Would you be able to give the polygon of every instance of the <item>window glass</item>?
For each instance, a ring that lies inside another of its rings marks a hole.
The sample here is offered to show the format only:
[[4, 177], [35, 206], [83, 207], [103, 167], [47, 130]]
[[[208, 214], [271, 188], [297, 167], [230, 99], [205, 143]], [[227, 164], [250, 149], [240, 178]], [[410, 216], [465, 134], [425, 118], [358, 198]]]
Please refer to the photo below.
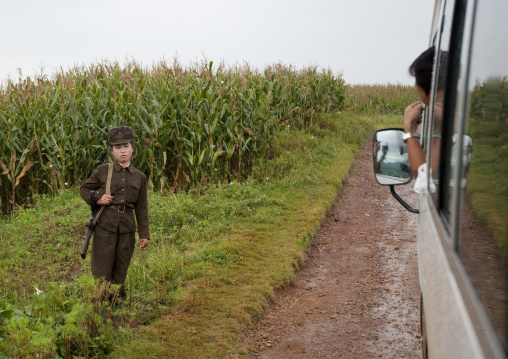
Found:
[[441, 153], [441, 141], [443, 118], [443, 104], [445, 91], [447, 80], [449, 52], [454, 5], [454, 1], [446, 1], [444, 9], [444, 15], [441, 34], [438, 47], [439, 51], [436, 60], [434, 79], [435, 87], [434, 102], [431, 128], [430, 135], [430, 156], [431, 178], [436, 190], [428, 188], [433, 195], [434, 200], [438, 203], [440, 195], [439, 186], [439, 176], [440, 172], [439, 161]]
[[461, 155], [456, 158], [461, 162], [460, 199], [461, 208], [458, 244], [458, 249], [464, 265], [479, 295], [506, 350], [506, 342], [508, 335], [508, 265], [508, 114], [508, 21], [508, 1], [478, 1], [477, 6], [473, 34], [468, 91], [469, 99], [468, 103], [469, 115], [464, 133], [461, 139]]

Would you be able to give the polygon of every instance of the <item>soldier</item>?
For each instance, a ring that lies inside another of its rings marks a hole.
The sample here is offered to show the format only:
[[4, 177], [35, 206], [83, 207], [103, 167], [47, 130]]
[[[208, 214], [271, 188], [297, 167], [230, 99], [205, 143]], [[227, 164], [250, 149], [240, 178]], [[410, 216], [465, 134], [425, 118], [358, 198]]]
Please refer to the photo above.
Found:
[[[90, 205], [90, 191], [95, 190], [95, 200], [98, 205], [105, 206], [95, 228], [91, 261], [92, 273], [95, 278], [101, 278], [108, 282], [121, 285], [119, 295], [122, 300], [126, 300], [126, 293], [124, 283], [135, 246], [135, 232], [137, 223], [141, 249], [148, 245], [149, 235], [148, 204], [147, 199], [147, 178], [143, 173], [135, 168], [130, 161], [134, 151], [133, 143], [134, 132], [130, 127], [121, 126], [110, 129], [107, 136], [110, 144], [110, 150], [115, 159], [110, 186], [111, 195], [105, 193], [107, 182], [109, 164], [99, 165], [80, 188], [80, 196]], [[136, 223], [134, 219], [134, 212], [136, 216]]]

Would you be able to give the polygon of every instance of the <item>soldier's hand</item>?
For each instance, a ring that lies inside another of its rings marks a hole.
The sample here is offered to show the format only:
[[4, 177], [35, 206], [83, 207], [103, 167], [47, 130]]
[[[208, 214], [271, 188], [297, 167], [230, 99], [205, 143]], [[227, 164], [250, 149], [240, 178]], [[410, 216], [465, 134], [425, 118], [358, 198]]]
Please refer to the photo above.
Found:
[[113, 198], [113, 196], [105, 194], [97, 201], [97, 204], [102, 205], [110, 205]]
[[148, 244], [148, 239], [146, 238], [141, 238], [140, 241], [140, 248], [145, 248]]

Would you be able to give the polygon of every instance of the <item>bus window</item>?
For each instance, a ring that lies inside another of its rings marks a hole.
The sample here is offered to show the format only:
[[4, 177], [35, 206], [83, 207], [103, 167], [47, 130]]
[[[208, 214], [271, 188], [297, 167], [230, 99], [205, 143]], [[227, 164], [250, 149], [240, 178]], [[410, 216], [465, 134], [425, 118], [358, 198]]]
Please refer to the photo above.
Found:
[[478, 1], [476, 10], [468, 84], [468, 103], [469, 115], [461, 141], [461, 155], [456, 158], [461, 162], [459, 231], [458, 240], [458, 250], [467, 272], [506, 350], [508, 333], [508, 196], [508, 48], [505, 43], [508, 36], [508, 2]]
[[447, 82], [450, 42], [452, 30], [452, 23], [454, 7], [454, 1], [446, 1], [444, 9], [444, 15], [442, 21], [442, 28], [438, 46], [439, 50], [437, 53], [436, 63], [434, 67], [434, 87], [436, 90], [434, 94], [432, 113], [431, 117], [432, 121], [430, 128], [429, 157], [430, 165], [432, 170], [431, 179], [436, 187], [436, 191], [431, 192], [438, 208], [443, 208], [439, 204], [441, 195], [439, 179], [440, 169], [441, 143], [441, 139], [443, 127], [443, 105], [446, 86]]

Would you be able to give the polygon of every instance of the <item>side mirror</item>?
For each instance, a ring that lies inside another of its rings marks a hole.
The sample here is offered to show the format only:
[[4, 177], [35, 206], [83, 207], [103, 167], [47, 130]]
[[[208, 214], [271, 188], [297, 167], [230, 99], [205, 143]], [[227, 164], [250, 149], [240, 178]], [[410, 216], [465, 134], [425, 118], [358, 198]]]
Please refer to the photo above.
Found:
[[411, 170], [410, 170], [406, 143], [402, 139], [403, 129], [384, 129], [376, 132], [373, 137], [373, 152], [374, 172], [377, 182], [382, 185], [402, 185], [411, 182], [412, 178]]

